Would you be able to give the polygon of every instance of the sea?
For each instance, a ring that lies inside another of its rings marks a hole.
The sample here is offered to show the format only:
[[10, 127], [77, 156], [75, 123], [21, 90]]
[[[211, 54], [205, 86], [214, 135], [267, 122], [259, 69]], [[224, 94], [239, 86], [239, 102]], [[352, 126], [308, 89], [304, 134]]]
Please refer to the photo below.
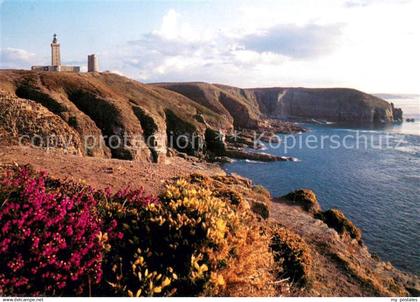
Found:
[[265, 163], [241, 160], [224, 165], [226, 172], [234, 172], [252, 179], [254, 183], [263, 185], [269, 189], [273, 196], [281, 196], [300, 188], [311, 188], [317, 195], [322, 209], [339, 208], [363, 231], [363, 239], [370, 251], [404, 271], [420, 275], [420, 96], [389, 96], [388, 101], [403, 109], [404, 118], [414, 118], [415, 122], [404, 122], [398, 125], [378, 126], [343, 125], [328, 123], [319, 123], [302, 124], [308, 131], [293, 135], [279, 135], [281, 142], [264, 143], [263, 149], [258, 151], [276, 155], [293, 157], [295, 161]]

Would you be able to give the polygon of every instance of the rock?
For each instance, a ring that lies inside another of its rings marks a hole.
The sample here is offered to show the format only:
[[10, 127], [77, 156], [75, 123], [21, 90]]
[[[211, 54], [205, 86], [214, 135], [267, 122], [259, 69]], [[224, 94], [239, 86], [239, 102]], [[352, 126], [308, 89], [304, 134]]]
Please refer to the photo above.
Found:
[[229, 149], [225, 151], [226, 156], [237, 159], [246, 159], [250, 160], [266, 162], [281, 161], [293, 161], [292, 157], [279, 156], [275, 156], [267, 153], [259, 153], [246, 151], [242, 150], [233, 149]]
[[214, 162], [223, 163], [232, 163], [236, 161], [228, 157], [224, 156], [217, 156], [215, 157], [214, 158]]
[[331, 228], [335, 229], [340, 235], [347, 234], [352, 238], [355, 239], [360, 243], [361, 243], [362, 234], [361, 230], [354, 225], [351, 220], [346, 217], [343, 212], [337, 209], [331, 209], [326, 211], [317, 213], [315, 217], [323, 221]]
[[224, 141], [224, 134], [220, 131], [209, 128], [208, 127], [205, 131], [205, 139], [207, 150], [218, 156], [223, 156], [225, 153], [226, 149], [226, 145]]
[[320, 212], [321, 208], [317, 200], [317, 196], [316, 195], [312, 190], [308, 189], [298, 189], [282, 197], [291, 203], [295, 205], [297, 205], [303, 208], [304, 210], [314, 214]]
[[392, 110], [393, 116], [394, 121], [397, 122], [402, 122], [403, 120], [403, 113], [402, 109], [398, 108], [395, 108], [393, 103], [391, 103]]

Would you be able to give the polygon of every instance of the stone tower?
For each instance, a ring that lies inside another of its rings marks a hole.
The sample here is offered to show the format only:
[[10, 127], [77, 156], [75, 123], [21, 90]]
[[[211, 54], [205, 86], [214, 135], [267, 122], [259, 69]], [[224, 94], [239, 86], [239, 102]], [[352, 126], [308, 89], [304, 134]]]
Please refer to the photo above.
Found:
[[59, 66], [61, 65], [60, 50], [60, 44], [58, 43], [57, 36], [58, 35], [54, 34], [52, 43], [51, 44], [51, 65], [54, 66]]
[[98, 62], [97, 58], [95, 54], [90, 54], [92, 55], [88, 55], [88, 72], [97, 72], [99, 71]]

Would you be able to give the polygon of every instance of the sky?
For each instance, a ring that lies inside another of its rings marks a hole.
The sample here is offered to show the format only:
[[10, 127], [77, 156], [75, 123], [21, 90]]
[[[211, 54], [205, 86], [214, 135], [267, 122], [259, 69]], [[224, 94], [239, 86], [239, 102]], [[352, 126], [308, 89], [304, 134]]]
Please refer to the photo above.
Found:
[[87, 55], [93, 53], [97, 54], [101, 70], [115, 72], [143, 82], [184, 81], [203, 81], [245, 87], [289, 86], [320, 87], [350, 87], [373, 93], [420, 93], [420, 0], [290, 0], [260, 1], [218, 0], [213, 1], [195, 0], [164, 1], [100, 0], [0, 0], [0, 68], [16, 68], [29, 69], [31, 65], [50, 65], [50, 45], [54, 32], [58, 36], [63, 64], [82, 66], [82, 70], [86, 70]]

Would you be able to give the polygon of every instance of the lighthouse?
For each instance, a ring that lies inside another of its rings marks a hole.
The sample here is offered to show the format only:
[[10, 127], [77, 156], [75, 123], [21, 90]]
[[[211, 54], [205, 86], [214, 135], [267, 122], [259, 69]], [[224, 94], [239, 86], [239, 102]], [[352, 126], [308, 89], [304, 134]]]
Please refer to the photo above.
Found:
[[54, 33], [53, 38], [51, 45], [51, 65], [54, 66], [60, 66], [61, 64], [60, 49], [60, 45], [57, 39], [57, 35], [55, 34]]
[[44, 71], [65, 72], [80, 72], [80, 67], [78, 66], [71, 66], [61, 65], [61, 61], [60, 44], [58, 41], [56, 33], [55, 35], [54, 33], [53, 38], [51, 45], [51, 65], [43, 66], [33, 66], [32, 65], [31, 70], [38, 71]]

